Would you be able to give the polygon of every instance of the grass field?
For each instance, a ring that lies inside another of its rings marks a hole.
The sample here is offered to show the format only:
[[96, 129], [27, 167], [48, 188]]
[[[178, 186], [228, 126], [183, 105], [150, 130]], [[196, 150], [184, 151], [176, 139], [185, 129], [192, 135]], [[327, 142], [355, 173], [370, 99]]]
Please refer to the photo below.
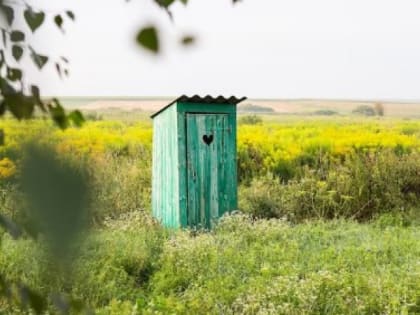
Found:
[[[44, 293], [63, 291], [83, 300], [97, 309], [98, 314], [319, 314], [418, 314], [420, 310], [420, 250], [418, 226], [405, 226], [394, 220], [379, 220], [366, 225], [347, 221], [315, 222], [293, 226], [280, 220], [253, 222], [242, 215], [225, 219], [215, 232], [192, 235], [188, 232], [168, 234], [138, 215], [111, 221], [93, 233], [83, 244], [83, 249], [72, 270], [72, 277], [58, 281], [51, 273], [51, 269], [45, 263], [37, 247], [32, 241], [26, 240], [16, 242], [7, 237], [2, 238], [1, 268], [12, 279], [24, 279], [26, 283]], [[0, 303], [0, 309], [13, 315], [17, 310]]]
[[[23, 144], [32, 139], [53, 147], [62, 162], [87, 171], [92, 192], [92, 210], [89, 219], [89, 229], [74, 247], [81, 250], [69, 258], [63, 271], [50, 258], [45, 245], [27, 236], [16, 241], [0, 230], [0, 269], [8, 281], [24, 283], [43, 296], [61, 292], [81, 301], [100, 314], [420, 314], [420, 120], [394, 117], [364, 118], [347, 115], [329, 117], [294, 115], [269, 115], [260, 120], [239, 118], [238, 151], [240, 212], [224, 218], [213, 232], [167, 231], [150, 217], [152, 128], [147, 113], [104, 109], [88, 116], [89, 120], [83, 128], [61, 131], [41, 120], [21, 123], [6, 119], [1, 122], [6, 134], [6, 145], [0, 148], [0, 204], [3, 214], [22, 224], [30, 222], [31, 215], [23, 211], [20, 184]], [[0, 314], [27, 314], [16, 303], [0, 299]]]

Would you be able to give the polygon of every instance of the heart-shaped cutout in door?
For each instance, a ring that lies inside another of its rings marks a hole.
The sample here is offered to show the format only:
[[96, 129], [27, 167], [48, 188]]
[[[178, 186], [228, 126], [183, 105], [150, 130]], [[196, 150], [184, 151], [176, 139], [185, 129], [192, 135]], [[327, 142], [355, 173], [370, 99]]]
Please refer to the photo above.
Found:
[[214, 140], [214, 136], [212, 135], [205, 135], [203, 136], [203, 140], [209, 147], [210, 145], [213, 141]]

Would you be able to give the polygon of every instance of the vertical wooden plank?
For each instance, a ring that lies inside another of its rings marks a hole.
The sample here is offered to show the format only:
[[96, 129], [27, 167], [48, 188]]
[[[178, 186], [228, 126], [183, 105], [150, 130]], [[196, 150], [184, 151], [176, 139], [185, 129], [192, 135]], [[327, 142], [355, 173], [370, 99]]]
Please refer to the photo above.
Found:
[[178, 153], [177, 124], [176, 108], [173, 106], [167, 109], [154, 118], [153, 153], [152, 197], [152, 207], [153, 215], [166, 227], [176, 228], [180, 226], [178, 191], [178, 169], [176, 166], [178, 163]]
[[206, 127], [206, 121], [209, 116], [207, 115], [197, 115], [197, 126], [195, 139], [197, 143], [198, 153], [198, 163], [197, 167], [199, 171], [198, 174], [199, 191], [198, 193], [200, 206], [199, 211], [199, 217], [200, 227], [208, 228], [208, 217], [211, 195], [209, 190], [211, 178], [209, 172], [210, 165], [209, 164], [209, 153], [208, 145], [204, 143], [203, 136], [208, 134]]
[[220, 209], [218, 213], [218, 217], [222, 216], [226, 211], [229, 211], [228, 196], [227, 187], [228, 189], [228, 183], [231, 178], [232, 173], [229, 173], [228, 156], [229, 149], [227, 146], [229, 142], [227, 138], [228, 134], [227, 133], [228, 124], [227, 115], [220, 116], [219, 124], [221, 141], [220, 145], [218, 166], [219, 168], [219, 179], [218, 177], [219, 185], [219, 193], [218, 191], [219, 199]]
[[[188, 224], [192, 226], [211, 228], [214, 222], [224, 213], [231, 210], [229, 200], [229, 195], [232, 184], [228, 183], [237, 178], [231, 178], [233, 174], [227, 173], [232, 169], [232, 165], [226, 165], [233, 162], [228, 156], [235, 148], [227, 148], [230, 142], [226, 140], [228, 127], [228, 115], [222, 114], [187, 114], [187, 156], [188, 172], [187, 176], [188, 188]], [[213, 141], [206, 143], [203, 138], [205, 136]]]
[[187, 133], [186, 124], [187, 126], [186, 116], [185, 112], [181, 111], [178, 104], [176, 105], [177, 111], [177, 121], [178, 153], [177, 151], [178, 159], [178, 163], [177, 167], [178, 171], [178, 199], [179, 197], [178, 206], [180, 218], [180, 227], [188, 227], [188, 201], [187, 197], [188, 191], [187, 171], [188, 173], [187, 156]]
[[197, 134], [197, 129], [195, 117], [194, 115], [186, 114], [187, 124], [187, 128], [186, 143], [187, 149], [186, 153], [187, 163], [187, 190], [188, 206], [187, 211], [188, 221], [188, 225], [193, 227], [199, 224], [200, 221], [198, 215], [200, 207], [199, 202], [200, 191], [199, 190], [200, 188], [197, 181], [198, 177], [199, 169], [199, 163], [197, 160], [198, 156], [197, 149], [198, 151], [196, 138]]
[[229, 206], [228, 207], [229, 211], [236, 210], [238, 207], [237, 177], [237, 118], [236, 114], [229, 114], [228, 119], [228, 125], [226, 137], [227, 141], [227, 162], [228, 168], [227, 172], [231, 177], [227, 185], [227, 190], [226, 188], [228, 198], [227, 201]]

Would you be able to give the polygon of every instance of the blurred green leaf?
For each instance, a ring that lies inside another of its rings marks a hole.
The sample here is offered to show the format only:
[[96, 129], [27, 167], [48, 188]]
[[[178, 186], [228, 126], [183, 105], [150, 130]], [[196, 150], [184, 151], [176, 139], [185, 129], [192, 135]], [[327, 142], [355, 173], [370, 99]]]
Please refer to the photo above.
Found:
[[64, 61], [64, 62], [68, 64], [69, 62], [69, 61], [66, 57], [62, 56], [59, 58]]
[[137, 36], [137, 43], [144, 48], [154, 53], [158, 53], [159, 51], [159, 40], [157, 31], [155, 27], [153, 26], [149, 26], [140, 30]]
[[64, 109], [58, 99], [53, 99], [51, 103], [49, 104], [48, 105], [48, 109], [54, 122], [62, 129], [66, 129], [68, 126], [68, 120]]
[[[19, 238], [22, 234], [22, 230], [20, 229], [18, 225], [17, 225], [12, 221], [8, 218], [0, 214], [0, 226], [4, 228], [6, 232], [7, 232], [15, 239]], [[2, 137], [4, 141], [4, 134], [2, 130], [0, 130], [0, 142]]]
[[40, 90], [38, 86], [32, 85], [31, 88], [31, 92], [33, 97], [35, 98], [37, 102], [41, 102], [40, 94]]
[[15, 60], [19, 62], [22, 56], [24, 51], [22, 47], [18, 45], [13, 45], [12, 50], [12, 54]]
[[63, 19], [61, 15], [57, 15], [54, 17], [54, 21], [58, 28], [62, 29], [63, 21]]
[[80, 166], [76, 166], [59, 156], [52, 148], [33, 143], [26, 146], [22, 163], [21, 182], [22, 191], [26, 199], [26, 213], [34, 224], [36, 228], [45, 238], [47, 245], [54, 257], [58, 260], [63, 260], [69, 255], [72, 249], [77, 247], [76, 242], [80, 235], [87, 226], [90, 200], [88, 175]]
[[176, 1], [174, 0], [155, 0], [156, 3], [161, 6], [167, 8]]
[[2, 4], [0, 4], [0, 13], [4, 14], [6, 18], [7, 22], [9, 25], [10, 27], [13, 23], [14, 19], [14, 10], [12, 7]]
[[24, 18], [31, 31], [34, 32], [42, 25], [45, 19], [45, 13], [43, 12], [34, 12], [34, 10], [30, 7], [28, 7], [24, 12]]
[[37, 53], [32, 49], [31, 50], [31, 57], [35, 65], [41, 70], [45, 66], [49, 59], [47, 56], [41, 55]]
[[62, 76], [62, 73], [60, 64], [59, 63], [55, 63], [55, 67], [57, 72], [61, 79]]
[[74, 21], [75, 19], [75, 14], [71, 11], [66, 11], [66, 15], [72, 20]]
[[8, 299], [10, 299], [12, 293], [11, 286], [6, 280], [4, 276], [0, 274], [0, 295], [7, 298]]
[[5, 61], [4, 52], [3, 50], [0, 50], [0, 68], [4, 65]]
[[25, 96], [23, 93], [16, 93], [4, 95], [4, 99], [7, 107], [9, 111], [13, 114], [13, 116], [19, 120], [24, 119], [28, 119], [32, 117], [34, 110], [35, 105], [34, 100], [32, 97]]
[[17, 92], [14, 88], [14, 87], [9, 84], [9, 83], [4, 77], [0, 76], [0, 90], [4, 97], [5, 100], [9, 95], [16, 94]]
[[73, 122], [74, 125], [78, 127], [80, 127], [84, 124], [85, 120], [83, 115], [80, 111], [76, 110], [74, 111], [73, 111], [68, 115], [68, 119]]
[[18, 81], [22, 79], [22, 71], [20, 69], [16, 68], [7, 67], [7, 78], [11, 81], [13, 82]]
[[190, 35], [187, 35], [182, 38], [181, 39], [181, 44], [185, 46], [187, 46], [191, 45], [195, 43], [195, 37]]
[[21, 285], [19, 289], [19, 294], [21, 299], [21, 303], [25, 306], [29, 306], [32, 310], [34, 310], [36, 314], [43, 314], [45, 311], [47, 307], [47, 302], [45, 298], [39, 294], [33, 291], [27, 287]]
[[25, 40], [25, 34], [23, 32], [16, 30], [15, 30], [10, 33], [10, 40], [13, 42], [20, 42]]
[[[4, 100], [0, 102], [0, 116], [3, 116], [5, 114], [6, 110], [6, 104]], [[3, 129], [0, 129], [0, 145], [4, 144], [4, 133]]]

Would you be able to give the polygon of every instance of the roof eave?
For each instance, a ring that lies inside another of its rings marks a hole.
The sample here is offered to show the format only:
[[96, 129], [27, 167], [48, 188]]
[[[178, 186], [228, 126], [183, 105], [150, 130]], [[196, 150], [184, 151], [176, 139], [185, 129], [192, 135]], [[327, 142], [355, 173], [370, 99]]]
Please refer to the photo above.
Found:
[[215, 104], [223, 104], [236, 105], [246, 100], [247, 99], [246, 97], [238, 98], [231, 96], [230, 98], [226, 98], [222, 96], [214, 97], [208, 95], [204, 97], [197, 95], [190, 97], [186, 95], [182, 95], [149, 117], [153, 118], [152, 119], [159, 115], [161, 113], [174, 104], [178, 102], [188, 103], [192, 103]]

